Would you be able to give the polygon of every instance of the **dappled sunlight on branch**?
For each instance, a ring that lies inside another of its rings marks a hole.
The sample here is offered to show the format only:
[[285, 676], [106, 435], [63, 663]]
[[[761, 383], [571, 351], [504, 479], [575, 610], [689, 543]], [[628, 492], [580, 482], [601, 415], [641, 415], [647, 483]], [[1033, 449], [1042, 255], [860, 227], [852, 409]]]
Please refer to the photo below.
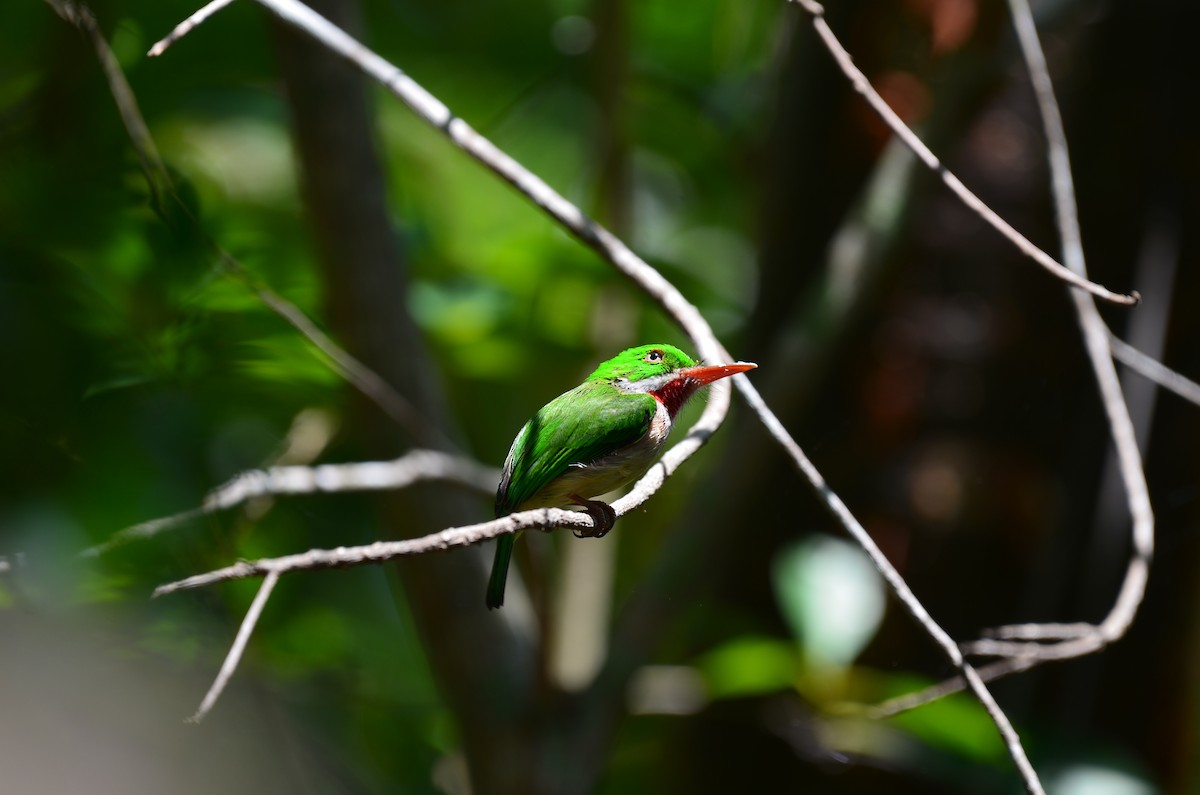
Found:
[[259, 497], [342, 492], [391, 490], [404, 488], [423, 481], [436, 481], [453, 483], [490, 495], [500, 474], [498, 470], [462, 457], [431, 450], [413, 450], [392, 461], [364, 462], [310, 466], [280, 466], [243, 472], [210, 492], [199, 507], [125, 528], [104, 543], [85, 551], [88, 556], [99, 555], [128, 542], [151, 537], [202, 516], [232, 508]]

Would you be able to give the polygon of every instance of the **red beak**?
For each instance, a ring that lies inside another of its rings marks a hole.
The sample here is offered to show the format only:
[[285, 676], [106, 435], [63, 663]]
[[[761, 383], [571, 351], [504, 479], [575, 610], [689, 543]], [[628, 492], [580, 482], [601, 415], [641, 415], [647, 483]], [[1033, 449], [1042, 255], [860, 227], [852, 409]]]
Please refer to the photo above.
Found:
[[730, 364], [706, 366], [702, 365], [678, 370], [677, 374], [704, 385], [729, 376], [754, 369], [758, 366], [754, 363], [742, 362]]

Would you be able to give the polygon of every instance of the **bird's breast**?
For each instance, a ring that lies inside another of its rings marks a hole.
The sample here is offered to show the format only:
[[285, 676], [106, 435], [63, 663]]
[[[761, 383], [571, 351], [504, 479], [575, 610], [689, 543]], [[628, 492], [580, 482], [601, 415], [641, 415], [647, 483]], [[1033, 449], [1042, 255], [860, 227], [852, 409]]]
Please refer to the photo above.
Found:
[[525, 504], [523, 508], [558, 506], [569, 503], [572, 496], [591, 498], [619, 489], [641, 477], [655, 461], [670, 433], [672, 422], [669, 411], [661, 402], [656, 400], [656, 411], [646, 432], [637, 441], [590, 462], [579, 462], [571, 464], [564, 473], [549, 483], [536, 497]]

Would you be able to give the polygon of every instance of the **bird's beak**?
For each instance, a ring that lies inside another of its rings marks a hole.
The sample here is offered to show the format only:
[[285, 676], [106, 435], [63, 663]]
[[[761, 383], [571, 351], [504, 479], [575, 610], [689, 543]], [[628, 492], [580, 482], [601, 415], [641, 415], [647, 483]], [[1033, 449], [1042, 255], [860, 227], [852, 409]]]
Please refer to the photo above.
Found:
[[757, 367], [756, 363], [738, 362], [739, 363], [706, 366], [702, 365], [679, 370], [678, 374], [701, 384], [707, 384], [726, 377], [751, 370]]

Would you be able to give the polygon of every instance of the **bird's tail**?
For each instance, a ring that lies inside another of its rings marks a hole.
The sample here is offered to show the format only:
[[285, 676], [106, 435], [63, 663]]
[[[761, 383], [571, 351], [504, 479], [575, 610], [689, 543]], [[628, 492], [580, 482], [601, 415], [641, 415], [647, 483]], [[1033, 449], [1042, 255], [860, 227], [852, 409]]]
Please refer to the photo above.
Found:
[[512, 534], [506, 534], [498, 538], [492, 569], [486, 592], [486, 604], [489, 609], [497, 609], [503, 605], [508, 570], [516, 536]]

